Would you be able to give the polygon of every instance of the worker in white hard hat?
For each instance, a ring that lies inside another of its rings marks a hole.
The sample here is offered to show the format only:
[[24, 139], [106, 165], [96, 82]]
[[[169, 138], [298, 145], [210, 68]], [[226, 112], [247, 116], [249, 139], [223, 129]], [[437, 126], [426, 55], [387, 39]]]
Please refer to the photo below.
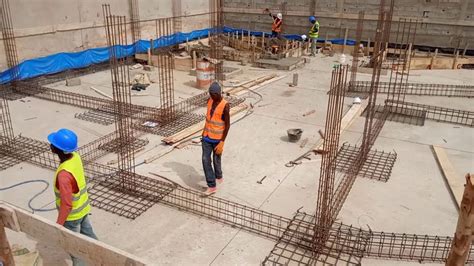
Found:
[[307, 36], [303, 34], [302, 36], [301, 34], [301, 38], [303, 42], [306, 41], [307, 37]]
[[282, 23], [284, 22], [282, 21], [283, 17], [281, 13], [276, 14], [272, 14], [268, 8], [266, 8], [265, 11], [266, 12], [271, 16], [273, 20], [272, 29], [272, 33], [271, 37], [274, 38], [280, 38]]

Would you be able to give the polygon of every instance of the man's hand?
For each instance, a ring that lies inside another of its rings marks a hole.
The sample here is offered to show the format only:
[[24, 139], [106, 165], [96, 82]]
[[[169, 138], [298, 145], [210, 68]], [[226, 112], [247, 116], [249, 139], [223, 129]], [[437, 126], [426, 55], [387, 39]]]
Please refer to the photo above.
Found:
[[220, 141], [218, 145], [216, 146], [214, 150], [217, 155], [221, 155], [223, 153], [224, 147], [224, 141]]

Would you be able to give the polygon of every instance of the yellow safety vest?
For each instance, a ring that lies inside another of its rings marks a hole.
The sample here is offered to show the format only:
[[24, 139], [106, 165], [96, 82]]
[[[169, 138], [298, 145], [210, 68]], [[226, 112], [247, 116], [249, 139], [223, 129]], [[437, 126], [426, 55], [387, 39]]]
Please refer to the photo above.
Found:
[[309, 32], [309, 37], [313, 39], [319, 37], [319, 28], [320, 26], [319, 21], [316, 21], [311, 28]]
[[85, 216], [89, 213], [91, 208], [89, 202], [89, 200], [86, 183], [82, 161], [79, 154], [75, 152], [72, 153], [72, 158], [60, 164], [56, 172], [54, 180], [54, 190], [56, 198], [56, 205], [59, 210], [60, 204], [61, 206], [60, 192], [57, 188], [56, 184], [58, 175], [60, 171], [64, 170], [70, 173], [74, 178], [77, 184], [79, 190], [78, 193], [73, 193], [72, 204], [72, 209], [68, 216], [66, 220], [69, 221], [79, 220]]

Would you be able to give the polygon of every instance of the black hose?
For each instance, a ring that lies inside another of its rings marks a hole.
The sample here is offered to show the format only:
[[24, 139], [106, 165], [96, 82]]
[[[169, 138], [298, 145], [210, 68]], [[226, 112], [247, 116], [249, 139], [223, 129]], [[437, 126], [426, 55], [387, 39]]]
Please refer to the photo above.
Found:
[[34, 208], [32, 205], [33, 200], [37, 197], [43, 193], [48, 189], [50, 184], [47, 181], [43, 180], [29, 180], [27, 181], [21, 182], [8, 187], [0, 188], [0, 191], [4, 191], [7, 190], [23, 185], [31, 183], [38, 183], [36, 182], [42, 183], [46, 185], [43, 189], [32, 197], [30, 199], [28, 202], [28, 207], [32, 210], [33, 214], [35, 212], [46, 212], [56, 210], [56, 208], [47, 209], [39, 208]]

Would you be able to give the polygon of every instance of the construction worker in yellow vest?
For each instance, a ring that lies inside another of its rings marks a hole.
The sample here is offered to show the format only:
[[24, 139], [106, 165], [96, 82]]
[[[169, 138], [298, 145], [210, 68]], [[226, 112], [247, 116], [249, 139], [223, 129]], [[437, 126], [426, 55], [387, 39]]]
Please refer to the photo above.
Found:
[[319, 30], [320, 26], [319, 21], [317, 21], [316, 17], [310, 15], [309, 20], [312, 25], [312, 26], [309, 32], [309, 37], [312, 43], [311, 48], [311, 56], [315, 56], [317, 52], [317, 45], [316, 47], [317, 40], [319, 36]]
[[[78, 145], [77, 135], [73, 131], [66, 129], [61, 129], [56, 132], [51, 133], [48, 138], [52, 152], [58, 156], [60, 160], [60, 164], [56, 172], [54, 179], [54, 191], [56, 198], [56, 205], [58, 212], [57, 223], [72, 231], [97, 239], [88, 217], [91, 209], [89, 201], [85, 176], [82, 161], [79, 154], [76, 152]], [[77, 258], [71, 256], [73, 265], [84, 265], [82, 261]]]
[[[210, 97], [208, 101], [207, 108], [206, 120], [202, 135], [202, 162], [208, 188], [206, 190], [204, 194], [208, 196], [215, 193], [217, 190], [217, 183], [222, 184], [223, 182], [223, 177], [221, 165], [221, 158], [223, 151], [224, 145], [230, 126], [230, 107], [228, 102], [223, 98], [220, 84], [214, 81], [209, 88]], [[211, 160], [211, 154], [213, 155]]]

